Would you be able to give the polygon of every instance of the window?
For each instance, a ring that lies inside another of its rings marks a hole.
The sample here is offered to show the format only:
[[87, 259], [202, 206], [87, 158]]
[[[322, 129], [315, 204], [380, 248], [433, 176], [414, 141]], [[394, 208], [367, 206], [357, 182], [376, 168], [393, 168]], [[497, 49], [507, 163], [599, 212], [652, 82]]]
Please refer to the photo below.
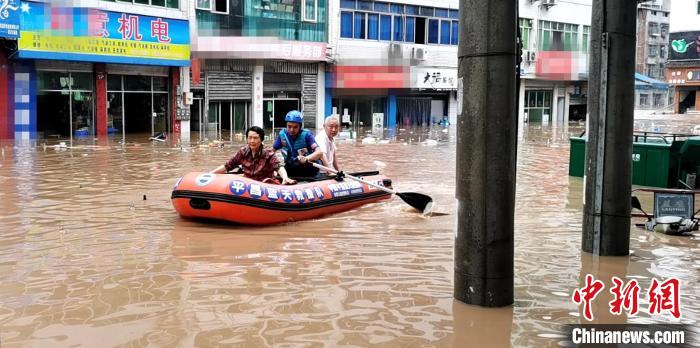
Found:
[[582, 41], [582, 47], [581, 51], [587, 53], [588, 53], [589, 49], [590, 41], [590, 26], [585, 26], [584, 24], [583, 28]]
[[[340, 38], [346, 38], [403, 42], [414, 42], [420, 44], [458, 45], [459, 20], [459, 14], [457, 10], [391, 3], [391, 2], [363, 0], [340, 0], [341, 13]], [[314, 11], [312, 16], [302, 12], [304, 20], [312, 21], [313, 16], [318, 16], [317, 4], [319, 0], [302, 0], [302, 10], [310, 13]], [[194, 0], [199, 2], [206, 1], [222, 1], [220, 0]], [[420, 13], [420, 17], [413, 16]], [[281, 0], [285, 1], [297, 1], [295, 0]], [[207, 4], [201, 4], [203, 8]]]
[[436, 44], [438, 43], [439, 31], [439, 20], [435, 19], [430, 19], [428, 22], [428, 43], [432, 44]]
[[368, 29], [367, 38], [371, 40], [375, 40], [379, 39], [379, 15], [370, 13], [369, 15], [368, 13]]
[[700, 1], [698, 1], [697, 4], [697, 14], [700, 14]]
[[430, 7], [420, 7], [420, 15], [428, 16], [432, 17], [435, 15], [434, 12], [434, 8]]
[[414, 42], [418, 44], [426, 44], [426, 25], [427, 23], [426, 18], [422, 17], [415, 17], [415, 40]]
[[341, 37], [344, 38], [352, 38], [353, 36], [353, 12], [346, 11], [342, 11], [341, 14]]
[[657, 69], [656, 65], [652, 64], [647, 64], [647, 76], [651, 77], [652, 78], [656, 78], [657, 76]]
[[459, 28], [458, 21], [452, 21], [452, 29], [451, 44], [454, 45], [458, 45], [458, 40]]
[[520, 18], [519, 20], [519, 24], [523, 50], [529, 50], [530, 48], [530, 38], [532, 27], [532, 20], [530, 19]]
[[663, 105], [663, 99], [664, 99], [662, 94], [654, 93], [653, 96], [653, 106], [658, 107], [664, 106]]
[[408, 42], [415, 42], [415, 17], [406, 17], [406, 32], [405, 41]]
[[661, 27], [661, 35], [664, 39], [668, 34], [669, 28], [669, 25], [667, 24], [662, 24]]
[[354, 26], [353, 37], [357, 39], [364, 39], [366, 38], [365, 27], [365, 22], [366, 14], [364, 13], [356, 12], [354, 15]]
[[441, 20], [440, 23], [440, 44], [450, 45], [451, 24], [451, 21], [447, 20]]
[[648, 29], [650, 37], [651, 36], [658, 36], [660, 33], [659, 28], [659, 24], [654, 22], [649, 22], [649, 29]]
[[667, 59], [667, 47], [665, 45], [661, 45], [660, 47], [659, 45], [660, 51], [660, 57], [665, 59], [666, 57]]
[[402, 16], [394, 16], [394, 21], [393, 40], [396, 41], [404, 41], [403, 18]]
[[341, 0], [340, 5], [341, 8], [344, 9], [354, 9], [356, 8], [356, 4], [355, 0]]
[[449, 18], [449, 13], [448, 9], [442, 9], [438, 8], [436, 9], [435, 10], [435, 15], [436, 17], [445, 18]]
[[525, 90], [525, 101], [524, 108], [528, 118], [528, 123], [538, 123], [545, 120], [550, 122], [552, 111], [551, 107], [552, 95], [552, 90]]
[[374, 11], [379, 12], [389, 12], [389, 7], [388, 3], [379, 2], [375, 2], [374, 5]]
[[639, 105], [642, 106], [648, 106], [649, 104], [649, 98], [648, 94], [640, 94], [639, 97]]
[[302, 21], [311, 22], [317, 22], [318, 16], [318, 0], [302, 0]]
[[211, 11], [214, 13], [228, 14], [229, 13], [228, 4], [228, 0], [211, 0], [213, 1], [212, 6], [213, 4], [213, 7]]
[[391, 39], [391, 16], [387, 15], [381, 15], [380, 18], [380, 40], [390, 41]]
[[657, 57], [658, 53], [658, 46], [654, 45], [649, 45], [648, 48], [648, 56], [649, 58], [653, 58]]
[[544, 21], [540, 21], [539, 36], [540, 40], [539, 47], [540, 51], [576, 51], [578, 47], [578, 25], [556, 22]]

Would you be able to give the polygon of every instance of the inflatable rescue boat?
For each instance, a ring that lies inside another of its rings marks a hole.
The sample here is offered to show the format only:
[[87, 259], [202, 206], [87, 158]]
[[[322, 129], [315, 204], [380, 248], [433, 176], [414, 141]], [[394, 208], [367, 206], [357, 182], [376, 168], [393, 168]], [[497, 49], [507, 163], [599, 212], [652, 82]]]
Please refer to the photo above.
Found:
[[[390, 198], [391, 194], [361, 182], [349, 179], [339, 181], [333, 178], [316, 181], [302, 182], [292, 185], [279, 185], [263, 183], [236, 174], [217, 174], [194, 172], [185, 175], [177, 181], [171, 196], [172, 204], [179, 215], [185, 218], [198, 218], [222, 220], [246, 225], [268, 225], [316, 218], [329, 214], [346, 211], [370, 203]], [[351, 174], [373, 184], [391, 189], [391, 180], [376, 172]]]

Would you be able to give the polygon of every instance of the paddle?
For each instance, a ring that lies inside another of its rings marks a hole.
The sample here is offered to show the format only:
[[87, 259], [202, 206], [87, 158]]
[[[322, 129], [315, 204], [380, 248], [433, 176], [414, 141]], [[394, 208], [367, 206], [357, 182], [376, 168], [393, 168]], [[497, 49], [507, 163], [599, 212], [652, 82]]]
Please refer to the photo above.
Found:
[[[431, 211], [433, 204], [432, 198], [423, 194], [411, 192], [403, 192], [403, 193], [391, 190], [385, 187], [369, 182], [357, 177], [348, 174], [344, 174], [344, 177], [363, 183], [388, 193], [397, 195], [399, 197], [406, 203], [424, 214], [428, 213]], [[309, 162], [314, 166], [320, 169], [322, 169], [334, 174], [339, 173], [337, 171], [314, 162]]]

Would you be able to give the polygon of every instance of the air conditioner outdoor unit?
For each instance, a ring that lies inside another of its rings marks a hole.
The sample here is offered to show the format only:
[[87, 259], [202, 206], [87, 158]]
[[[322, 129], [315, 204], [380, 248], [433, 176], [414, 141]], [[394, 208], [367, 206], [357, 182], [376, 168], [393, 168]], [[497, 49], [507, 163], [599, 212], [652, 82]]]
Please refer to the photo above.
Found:
[[529, 54], [528, 61], [533, 62], [536, 60], [536, 52], [534, 51], [529, 51]]
[[413, 59], [418, 60], [426, 60], [428, 55], [428, 51], [424, 48], [413, 47]]
[[398, 43], [390, 43], [389, 48], [389, 57], [392, 58], [402, 58], [403, 56], [403, 48], [402, 44]]

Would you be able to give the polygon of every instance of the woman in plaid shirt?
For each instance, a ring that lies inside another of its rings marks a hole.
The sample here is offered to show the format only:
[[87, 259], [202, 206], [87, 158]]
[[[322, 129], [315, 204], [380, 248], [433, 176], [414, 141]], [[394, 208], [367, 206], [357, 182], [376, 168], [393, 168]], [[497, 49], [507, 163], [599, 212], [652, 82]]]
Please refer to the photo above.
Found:
[[218, 174], [227, 173], [240, 165], [242, 167], [244, 176], [258, 181], [269, 183], [280, 184], [280, 181], [276, 178], [275, 171], [277, 171], [282, 179], [282, 184], [293, 184], [297, 182], [289, 178], [283, 164], [272, 149], [264, 149], [262, 141], [264, 138], [264, 130], [256, 126], [252, 126], [246, 131], [247, 145], [243, 147], [230, 159], [225, 164], [218, 167], [210, 173]]

